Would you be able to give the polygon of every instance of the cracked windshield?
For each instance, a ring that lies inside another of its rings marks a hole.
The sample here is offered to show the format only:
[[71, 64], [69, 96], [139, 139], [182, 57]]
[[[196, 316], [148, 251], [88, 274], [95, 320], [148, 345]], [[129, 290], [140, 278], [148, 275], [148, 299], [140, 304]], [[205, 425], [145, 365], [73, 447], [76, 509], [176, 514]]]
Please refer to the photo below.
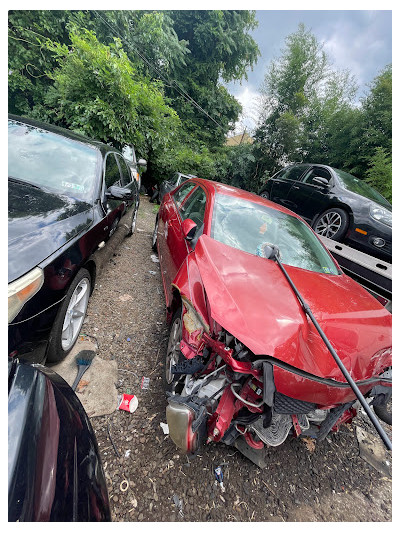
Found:
[[329, 274], [339, 274], [335, 265], [316, 237], [306, 225], [297, 218], [259, 204], [231, 196], [218, 194], [216, 198], [213, 215], [211, 236], [217, 241], [249, 253], [263, 257], [263, 249], [266, 244], [273, 244], [278, 246], [282, 263], [311, 271]]

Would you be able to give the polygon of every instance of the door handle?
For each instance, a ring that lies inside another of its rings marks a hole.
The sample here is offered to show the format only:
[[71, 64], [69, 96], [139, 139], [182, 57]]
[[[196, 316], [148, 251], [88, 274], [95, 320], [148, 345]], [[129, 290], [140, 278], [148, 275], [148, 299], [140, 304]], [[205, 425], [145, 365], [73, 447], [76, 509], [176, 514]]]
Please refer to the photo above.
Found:
[[292, 188], [295, 189], [299, 189], [299, 186], [297, 186], [293, 185]]

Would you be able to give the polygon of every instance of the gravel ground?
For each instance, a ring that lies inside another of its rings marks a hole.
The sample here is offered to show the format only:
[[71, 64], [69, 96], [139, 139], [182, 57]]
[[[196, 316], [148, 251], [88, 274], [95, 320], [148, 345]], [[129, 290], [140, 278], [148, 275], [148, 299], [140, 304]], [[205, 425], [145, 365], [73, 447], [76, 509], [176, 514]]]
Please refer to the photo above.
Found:
[[[160, 423], [165, 421], [165, 396], [162, 386], [161, 367], [167, 344], [168, 330], [165, 321], [165, 306], [159, 264], [152, 261], [151, 239], [155, 218], [155, 208], [146, 197], [141, 197], [136, 235], [125, 239], [98, 279], [89, 305], [88, 314], [82, 332], [97, 339], [101, 359], [116, 359], [118, 366], [118, 392], [136, 394], [139, 404], [134, 413], [117, 410], [110, 416], [92, 418], [107, 479], [113, 521], [187, 522], [230, 521], [316, 522], [321, 521], [391, 521], [391, 476], [378, 472], [360, 457], [354, 426], [346, 426], [312, 449], [301, 439], [288, 439], [281, 447], [269, 449], [270, 466], [262, 471], [234, 448], [220, 444], [207, 446], [190, 461], [163, 432]], [[214, 484], [213, 468], [222, 465], [226, 492]], [[355, 422], [374, 438], [376, 434], [367, 417], [361, 414]], [[142, 376], [151, 378], [148, 390], [141, 389]], [[385, 451], [385, 459], [391, 469], [391, 454]], [[384, 426], [391, 436], [390, 426]]]

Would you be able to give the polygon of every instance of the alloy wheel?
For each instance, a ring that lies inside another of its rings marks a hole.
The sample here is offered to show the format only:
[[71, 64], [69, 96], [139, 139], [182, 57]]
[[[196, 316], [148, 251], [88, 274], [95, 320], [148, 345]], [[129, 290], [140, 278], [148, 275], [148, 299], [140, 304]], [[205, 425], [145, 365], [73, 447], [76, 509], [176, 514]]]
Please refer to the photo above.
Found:
[[89, 298], [90, 286], [89, 280], [87, 278], [83, 278], [76, 287], [71, 297], [65, 316], [62, 329], [61, 344], [63, 350], [67, 351], [72, 347], [76, 340], [85, 317]]
[[340, 214], [335, 211], [333, 211], [325, 214], [320, 218], [315, 227], [315, 232], [320, 235], [324, 236], [328, 238], [331, 238], [337, 234], [340, 229], [342, 225], [342, 218]]

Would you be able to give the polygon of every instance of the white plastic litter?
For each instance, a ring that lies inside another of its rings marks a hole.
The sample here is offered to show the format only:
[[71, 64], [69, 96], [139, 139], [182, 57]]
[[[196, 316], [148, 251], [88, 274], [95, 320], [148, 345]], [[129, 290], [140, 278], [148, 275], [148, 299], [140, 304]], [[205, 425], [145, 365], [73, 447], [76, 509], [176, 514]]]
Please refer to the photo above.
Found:
[[162, 429], [164, 434], [167, 435], [169, 434], [169, 429], [168, 424], [161, 422], [160, 421], [160, 425]]

